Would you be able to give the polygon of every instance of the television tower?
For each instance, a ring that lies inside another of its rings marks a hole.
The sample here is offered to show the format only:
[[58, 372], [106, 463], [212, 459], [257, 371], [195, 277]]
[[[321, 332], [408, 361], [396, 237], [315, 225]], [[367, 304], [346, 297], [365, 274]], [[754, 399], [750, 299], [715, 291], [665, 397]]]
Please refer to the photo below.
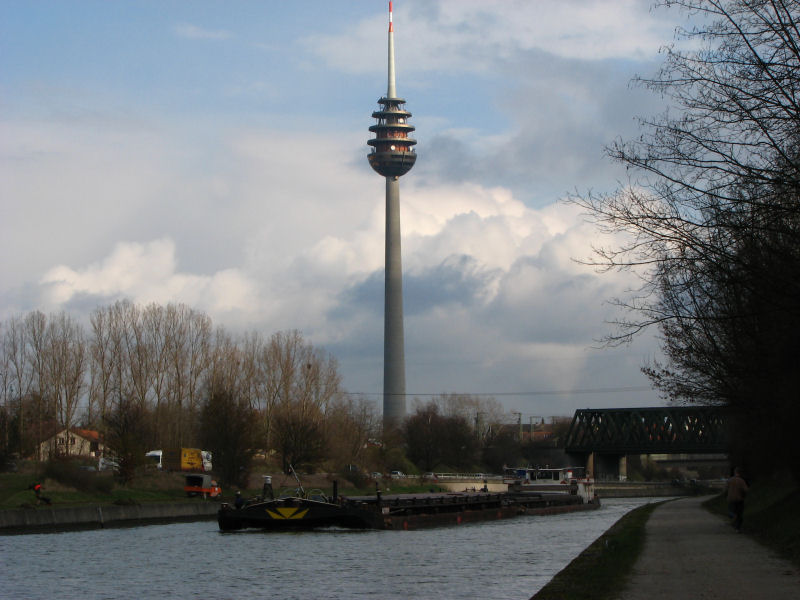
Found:
[[406, 413], [402, 278], [399, 196], [399, 178], [413, 167], [417, 156], [413, 148], [417, 141], [407, 136], [416, 129], [407, 123], [411, 113], [404, 109], [405, 100], [397, 97], [395, 83], [394, 46], [392, 15], [392, 1], [389, 5], [388, 47], [388, 87], [386, 95], [378, 100], [381, 109], [372, 113], [377, 122], [368, 129], [376, 135], [367, 144], [373, 148], [367, 158], [374, 171], [385, 177], [386, 187], [385, 274], [384, 343], [383, 421], [385, 429], [399, 425]]

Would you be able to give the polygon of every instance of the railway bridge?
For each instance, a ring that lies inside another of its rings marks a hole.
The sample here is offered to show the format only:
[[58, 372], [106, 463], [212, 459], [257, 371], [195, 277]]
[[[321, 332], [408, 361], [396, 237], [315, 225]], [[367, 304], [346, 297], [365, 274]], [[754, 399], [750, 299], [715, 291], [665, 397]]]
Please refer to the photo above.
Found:
[[728, 433], [724, 410], [718, 407], [694, 406], [688, 407], [581, 409], [576, 411], [568, 431], [565, 448], [567, 454], [585, 462], [588, 472], [600, 479], [625, 478], [627, 467], [626, 456], [635, 454], [696, 455], [726, 455], [728, 450]]

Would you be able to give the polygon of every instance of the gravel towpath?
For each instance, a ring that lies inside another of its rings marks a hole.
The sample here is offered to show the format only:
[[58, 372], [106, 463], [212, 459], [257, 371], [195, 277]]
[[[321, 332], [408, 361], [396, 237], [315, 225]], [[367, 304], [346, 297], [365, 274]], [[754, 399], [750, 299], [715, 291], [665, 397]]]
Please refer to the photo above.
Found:
[[632, 577], [620, 600], [701, 599], [739, 600], [738, 599], [800, 600], [800, 570], [756, 542], [745, 534], [737, 534], [728, 522], [704, 509], [700, 504], [707, 498], [686, 498], [662, 504], [653, 512], [646, 526], [646, 540], [643, 552], [634, 566]]

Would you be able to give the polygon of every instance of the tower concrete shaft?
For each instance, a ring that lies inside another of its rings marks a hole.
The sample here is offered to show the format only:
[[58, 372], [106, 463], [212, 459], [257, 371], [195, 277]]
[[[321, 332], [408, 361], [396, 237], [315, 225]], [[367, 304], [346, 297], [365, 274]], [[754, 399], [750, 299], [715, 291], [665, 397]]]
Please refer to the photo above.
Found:
[[373, 169], [386, 178], [385, 284], [383, 415], [385, 428], [395, 427], [401, 423], [406, 414], [402, 274], [399, 187], [399, 178], [412, 168], [416, 160], [416, 154], [413, 147], [417, 142], [408, 135], [416, 129], [407, 123], [411, 113], [404, 109], [405, 100], [396, 96], [394, 54], [394, 31], [392, 17], [392, 2], [389, 2], [388, 57], [388, 83], [386, 96], [379, 99], [380, 110], [371, 113], [377, 122], [368, 129], [376, 135], [367, 142], [372, 148], [368, 160]]
[[399, 194], [399, 179], [395, 177], [386, 177], [385, 275], [384, 332], [384, 355], [383, 418], [385, 427], [395, 426], [402, 422], [406, 412], [403, 308], [402, 285], [402, 267]]

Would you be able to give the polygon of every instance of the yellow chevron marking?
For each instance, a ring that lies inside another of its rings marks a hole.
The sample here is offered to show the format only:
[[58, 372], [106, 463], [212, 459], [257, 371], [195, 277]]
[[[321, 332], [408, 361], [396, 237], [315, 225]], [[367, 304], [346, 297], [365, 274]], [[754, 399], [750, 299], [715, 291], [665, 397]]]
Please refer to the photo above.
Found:
[[302, 519], [308, 511], [308, 509], [300, 511], [295, 507], [283, 507], [277, 509], [278, 513], [268, 510], [266, 511], [272, 519]]

